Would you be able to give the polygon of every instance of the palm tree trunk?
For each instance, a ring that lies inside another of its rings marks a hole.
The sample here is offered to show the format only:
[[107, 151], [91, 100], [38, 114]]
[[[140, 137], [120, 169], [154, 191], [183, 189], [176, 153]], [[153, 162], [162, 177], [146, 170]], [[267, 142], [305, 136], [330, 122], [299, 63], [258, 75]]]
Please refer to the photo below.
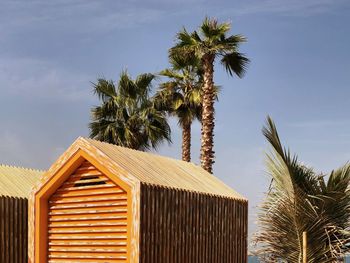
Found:
[[214, 161], [213, 141], [214, 133], [214, 84], [213, 80], [214, 68], [214, 55], [208, 55], [203, 57], [203, 69], [204, 73], [203, 78], [203, 86], [202, 117], [201, 140], [201, 157], [200, 155], [202, 169], [203, 168], [210, 173], [212, 173], [212, 168]]
[[188, 162], [192, 161], [191, 160], [191, 122], [183, 125], [182, 129], [182, 160]]

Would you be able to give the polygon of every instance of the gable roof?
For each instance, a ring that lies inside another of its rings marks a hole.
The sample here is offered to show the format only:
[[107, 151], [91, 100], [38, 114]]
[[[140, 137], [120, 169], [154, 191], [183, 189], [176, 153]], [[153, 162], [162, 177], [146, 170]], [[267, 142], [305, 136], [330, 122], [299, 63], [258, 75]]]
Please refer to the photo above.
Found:
[[0, 196], [4, 196], [24, 198], [28, 198], [32, 188], [39, 180], [44, 173], [43, 171], [30, 169], [26, 168], [15, 167], [6, 165], [0, 165]]
[[246, 200], [245, 198], [214, 176], [195, 164], [182, 161], [146, 152], [139, 151], [110, 144], [86, 138], [80, 138], [74, 143], [85, 142], [81, 145], [88, 145], [105, 154], [117, 165], [129, 173], [142, 183], [165, 187], [185, 190], [193, 192], [197, 192], [211, 195], [227, 197], [237, 199]]

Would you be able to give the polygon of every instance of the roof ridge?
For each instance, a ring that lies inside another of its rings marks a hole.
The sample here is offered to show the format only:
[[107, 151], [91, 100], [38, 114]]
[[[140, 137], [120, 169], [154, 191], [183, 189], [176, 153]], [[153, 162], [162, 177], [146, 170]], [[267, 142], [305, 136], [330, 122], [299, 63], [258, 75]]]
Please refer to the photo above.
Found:
[[104, 153], [113, 162], [127, 171], [132, 175], [141, 183], [145, 183], [158, 186], [175, 188], [193, 192], [206, 193], [212, 195], [222, 196], [235, 199], [246, 200], [243, 196], [221, 180], [220, 178], [206, 171], [199, 165], [170, 157], [161, 155], [157, 153], [140, 151], [89, 138], [79, 137], [77, 144], [78, 148], [80, 143], [81, 147], [86, 147], [91, 146], [95, 149]]
[[90, 140], [95, 141], [100, 143], [109, 145], [120, 148], [125, 149], [132, 151], [141, 153], [145, 154], [149, 154], [160, 158], [168, 159], [168, 160], [181, 162], [187, 165], [192, 165], [196, 167], [202, 168], [205, 171], [201, 166], [192, 162], [183, 161], [183, 160], [172, 157], [167, 156], [152, 152], [148, 152], [130, 148], [114, 144], [98, 140], [86, 137], [81, 136], [77, 138], [89, 141]]
[[29, 171], [35, 172], [39, 172], [43, 173], [46, 171], [44, 170], [31, 168], [20, 166], [11, 165], [7, 164], [1, 164], [0, 162], [0, 168], [3, 167], [5, 167], [15, 169], [19, 169]]

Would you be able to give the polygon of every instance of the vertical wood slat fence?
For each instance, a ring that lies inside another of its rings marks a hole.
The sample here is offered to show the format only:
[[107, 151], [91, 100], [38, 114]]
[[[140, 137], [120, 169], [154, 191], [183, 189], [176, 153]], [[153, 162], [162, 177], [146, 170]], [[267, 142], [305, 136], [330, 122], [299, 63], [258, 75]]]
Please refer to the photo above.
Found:
[[141, 234], [140, 253], [141, 251], [140, 263], [179, 263], [243, 263], [247, 262], [247, 241], [248, 205], [247, 201], [237, 200], [215, 196], [211, 196], [197, 193], [142, 184], [141, 189]]
[[0, 263], [28, 263], [27, 251], [28, 229], [27, 225], [28, 219], [28, 200], [24, 198], [16, 198], [12, 197], [0, 196]]

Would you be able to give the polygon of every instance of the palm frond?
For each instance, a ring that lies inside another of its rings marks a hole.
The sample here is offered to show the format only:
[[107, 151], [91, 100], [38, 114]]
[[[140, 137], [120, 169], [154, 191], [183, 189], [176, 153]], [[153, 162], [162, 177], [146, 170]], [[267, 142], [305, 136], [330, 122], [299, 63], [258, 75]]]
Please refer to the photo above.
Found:
[[349, 231], [350, 223], [350, 193], [349, 189], [350, 175], [349, 164], [332, 172], [326, 184], [324, 175], [317, 175], [314, 170], [299, 163], [297, 156], [292, 154], [282, 146], [276, 127], [272, 119], [268, 116], [266, 125], [263, 129], [263, 133], [271, 146], [271, 153], [267, 154], [267, 168], [272, 180], [270, 188], [258, 214], [259, 222], [259, 230], [254, 239], [259, 247], [258, 252], [261, 256], [262, 262], [301, 262], [302, 254], [302, 234], [305, 230], [308, 234], [308, 263], [319, 263], [338, 262], [339, 258], [350, 250], [350, 235]]
[[176, 116], [179, 120], [179, 125], [192, 123], [196, 119], [200, 119], [198, 112], [201, 112], [202, 98], [202, 94], [201, 90], [202, 82], [201, 75], [199, 74], [201, 66], [200, 65], [200, 60], [192, 54], [187, 56], [182, 53], [169, 53], [169, 60], [171, 67], [160, 72], [160, 75], [165, 76], [170, 80], [160, 84], [158, 91], [154, 96], [154, 100], [157, 107], [167, 111], [171, 115]]
[[181, 71], [186, 68], [193, 67], [199, 67], [199, 62], [200, 62], [198, 58], [194, 53], [190, 53], [186, 55], [179, 53], [171, 53], [169, 56], [169, 61], [171, 65], [173, 70], [177, 71]]
[[135, 85], [139, 90], [138, 89], [138, 94], [141, 94], [141, 96], [147, 97], [149, 93], [152, 88], [152, 81], [157, 77], [153, 74], [149, 73], [145, 73], [138, 76], [137, 77], [135, 80]]
[[177, 35], [177, 39], [179, 39], [178, 45], [179, 45], [178, 47], [186, 46], [190, 46], [198, 44], [197, 43], [196, 38], [193, 38], [192, 34], [188, 32], [187, 31], [184, 27]]
[[132, 80], [128, 74], [126, 70], [121, 72], [118, 84], [118, 92], [120, 96], [120, 97], [134, 99], [137, 97], [138, 93], [138, 88]]
[[104, 101], [106, 101], [116, 96], [116, 91], [115, 86], [112, 80], [108, 80], [101, 78], [100, 77], [97, 81], [97, 83], [91, 83], [93, 87], [93, 90], [94, 94], [98, 96], [98, 98]]
[[148, 150], [157, 146], [164, 141], [171, 142], [170, 133], [170, 128], [167, 122], [167, 119], [163, 111], [154, 107], [154, 101], [149, 96], [150, 89], [155, 76], [149, 73], [140, 75], [134, 80], [130, 77], [126, 71], [123, 71], [118, 82], [118, 87], [116, 90], [113, 83], [103, 79], [97, 80], [100, 85], [96, 85], [101, 104], [91, 109], [91, 121], [89, 125], [90, 133], [90, 137], [99, 140], [139, 150]]
[[180, 72], [173, 69], [165, 69], [161, 71], [160, 71], [159, 75], [170, 78], [180, 80], [180, 81], [184, 79], [184, 77]]
[[221, 49], [233, 52], [238, 50], [241, 44], [247, 42], [247, 38], [244, 36], [240, 34], [235, 34], [237, 35], [232, 35], [227, 37], [223, 37], [221, 38], [219, 43], [217, 44], [221, 46]]
[[203, 35], [207, 38], [211, 40], [216, 41], [226, 34], [230, 29], [231, 27], [230, 23], [218, 23], [218, 19], [206, 17], [202, 23], [201, 27], [200, 25], [200, 30]]
[[228, 53], [222, 56], [221, 63], [224, 67], [229, 75], [233, 76], [234, 74], [241, 78], [243, 77], [247, 69], [248, 65], [250, 61], [245, 55], [238, 52], [231, 52], [233, 53]]

